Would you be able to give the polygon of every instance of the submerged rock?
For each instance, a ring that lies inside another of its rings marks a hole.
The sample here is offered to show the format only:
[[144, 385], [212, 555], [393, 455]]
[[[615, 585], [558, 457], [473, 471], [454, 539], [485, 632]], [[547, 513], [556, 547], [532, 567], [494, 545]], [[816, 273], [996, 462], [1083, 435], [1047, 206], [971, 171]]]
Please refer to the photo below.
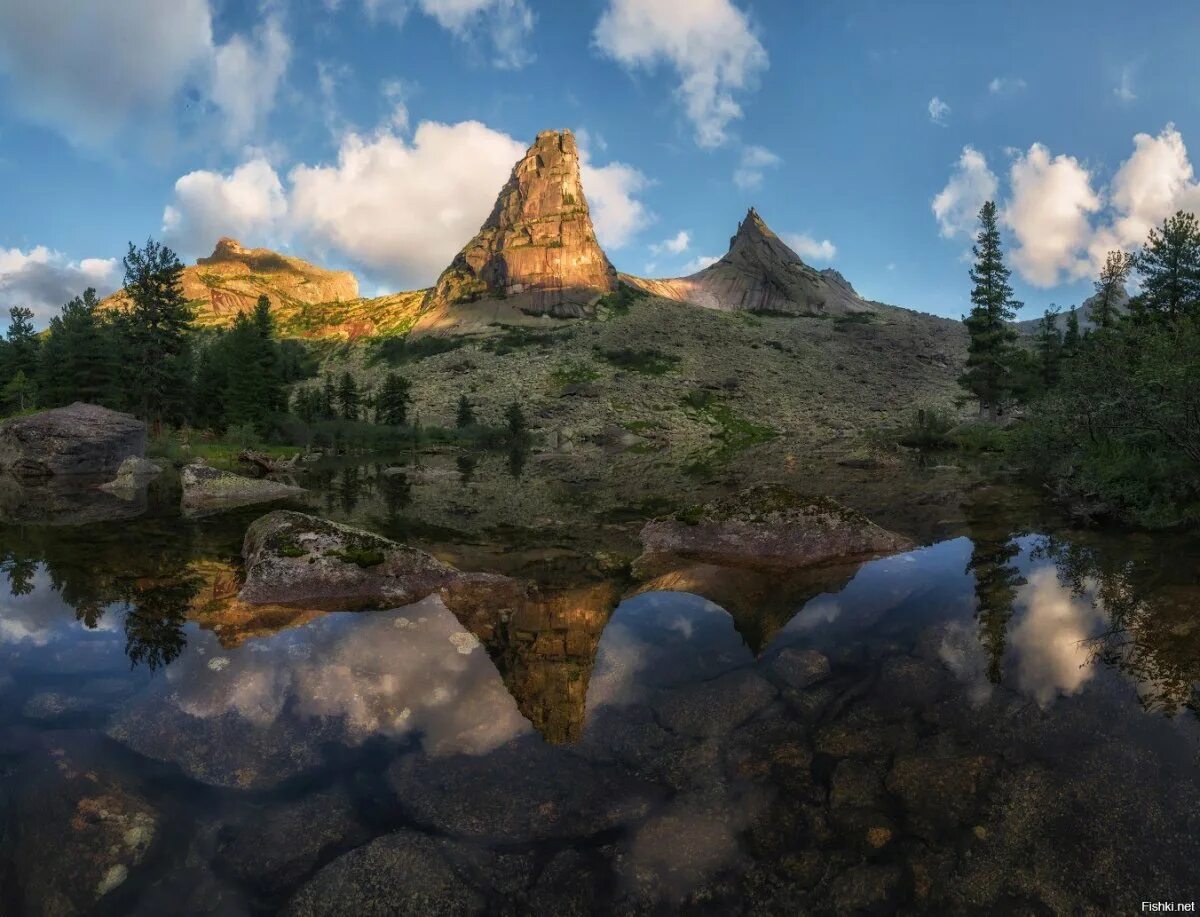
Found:
[[159, 466], [143, 458], [132, 456], [118, 466], [116, 477], [98, 488], [128, 500], [135, 499], [145, 487], [150, 479], [160, 474], [162, 470]]
[[101, 489], [102, 479], [84, 475], [29, 478], [0, 473], [0, 521], [13, 524], [54, 525], [78, 525], [135, 518], [147, 510], [147, 493], [144, 485], [119, 494]]
[[42, 477], [56, 475], [98, 475], [112, 473], [129, 457], [141, 457], [145, 449], [146, 425], [132, 416], [95, 405], [78, 402], [69, 406], [45, 411], [0, 422], [0, 470], [22, 477]]
[[275, 511], [253, 522], [244, 539], [245, 582], [239, 598], [253, 604], [277, 604], [346, 609], [386, 608], [412, 604], [436, 592], [452, 610], [467, 610], [483, 604], [495, 610], [508, 601], [519, 601], [527, 592], [524, 583], [494, 574], [463, 572], [422, 551], [392, 541], [372, 533], [297, 512]]
[[188, 515], [201, 515], [233, 508], [295, 497], [306, 492], [303, 488], [265, 479], [253, 479], [198, 464], [193, 464], [184, 467], [181, 473], [183, 492], [181, 504], [183, 512]]
[[636, 565], [642, 569], [653, 565], [654, 557], [675, 556], [715, 564], [773, 569], [791, 569], [840, 561], [859, 560], [914, 549], [914, 543], [874, 524], [862, 514], [826, 497], [808, 497], [778, 485], [757, 485], [732, 495], [647, 523], [640, 532], [644, 553]]

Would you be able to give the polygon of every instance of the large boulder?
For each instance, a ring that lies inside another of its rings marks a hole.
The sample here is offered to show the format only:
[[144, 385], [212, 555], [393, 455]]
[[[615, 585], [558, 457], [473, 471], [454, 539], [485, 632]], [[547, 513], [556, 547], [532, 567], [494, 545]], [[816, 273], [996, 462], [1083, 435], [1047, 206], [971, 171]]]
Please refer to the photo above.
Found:
[[219, 470], [202, 464], [194, 464], [183, 467], [181, 474], [182, 494], [181, 504], [183, 512], [188, 515], [203, 515], [243, 506], [280, 500], [298, 496], [306, 492], [304, 488], [266, 479], [254, 479]]
[[656, 558], [669, 557], [684, 558], [711, 564], [778, 570], [865, 559], [913, 549], [915, 545], [907, 539], [878, 527], [863, 515], [826, 497], [808, 497], [778, 485], [757, 485], [732, 495], [647, 523], [640, 532], [644, 553], [635, 565], [642, 571], [654, 569]]
[[525, 601], [527, 586], [510, 578], [493, 574], [464, 572], [421, 551], [368, 532], [298, 512], [280, 510], [259, 518], [248, 528], [243, 545], [245, 580], [239, 599], [252, 604], [278, 604], [333, 609], [391, 608], [411, 604], [435, 593], [456, 613], [469, 614], [478, 607], [496, 608]]
[[78, 402], [69, 406], [45, 411], [0, 422], [0, 470], [22, 477], [41, 477], [61, 475], [104, 475], [114, 473], [126, 458], [143, 456], [146, 440], [146, 425], [132, 416], [95, 405]]

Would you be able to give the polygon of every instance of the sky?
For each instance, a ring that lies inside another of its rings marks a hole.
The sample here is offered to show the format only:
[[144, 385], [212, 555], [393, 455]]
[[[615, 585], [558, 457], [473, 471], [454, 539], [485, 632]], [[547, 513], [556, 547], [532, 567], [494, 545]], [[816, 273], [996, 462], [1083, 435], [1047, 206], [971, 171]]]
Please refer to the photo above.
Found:
[[926, 2], [758, 0], [180, 0], [0, 1], [0, 309], [28, 304], [40, 325], [87, 285], [106, 293], [120, 284], [122, 256], [131, 240], [163, 239], [190, 264], [224, 234], [357, 274], [366, 295], [427, 286], [482, 223], [514, 162], [541, 129], [573, 128], [584, 152], [584, 185], [601, 242], [619, 270], [664, 278], [690, 273], [721, 256], [749, 205], [811, 265], [837, 268], [865, 297], [956, 318], [968, 310], [969, 252], [979, 206], [996, 199], [1023, 319], [1083, 300], [1108, 249], [1134, 249], [1169, 212], [1200, 209], [1189, 144], [1200, 153], [1200, 4], [1087, 2]]

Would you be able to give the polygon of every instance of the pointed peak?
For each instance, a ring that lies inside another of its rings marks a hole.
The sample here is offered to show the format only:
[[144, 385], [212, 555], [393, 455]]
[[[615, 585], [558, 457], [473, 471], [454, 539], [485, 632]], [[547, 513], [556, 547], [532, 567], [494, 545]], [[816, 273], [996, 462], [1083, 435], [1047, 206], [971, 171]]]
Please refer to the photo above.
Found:
[[231, 237], [221, 237], [217, 241], [212, 254], [210, 257], [214, 259], [242, 253], [245, 250], [238, 240]]

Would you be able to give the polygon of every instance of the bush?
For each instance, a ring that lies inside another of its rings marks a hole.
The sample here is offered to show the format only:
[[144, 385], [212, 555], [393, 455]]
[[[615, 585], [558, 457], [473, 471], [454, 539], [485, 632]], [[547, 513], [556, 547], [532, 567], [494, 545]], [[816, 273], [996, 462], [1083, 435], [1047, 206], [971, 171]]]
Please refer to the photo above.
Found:
[[955, 420], [949, 411], [938, 407], [923, 407], [914, 411], [907, 426], [902, 430], [898, 440], [900, 444], [911, 448], [934, 449], [951, 447], [955, 444], [949, 434], [955, 425]]
[[367, 358], [367, 366], [373, 366], [383, 362], [391, 366], [398, 366], [419, 361], [435, 355], [453, 351], [462, 347], [469, 341], [463, 336], [444, 337], [428, 336], [416, 338], [406, 335], [382, 339], [374, 344]]
[[625, 348], [604, 350], [597, 348], [597, 354], [615, 367], [657, 377], [663, 375], [679, 364], [679, 358], [655, 348], [635, 349]]

